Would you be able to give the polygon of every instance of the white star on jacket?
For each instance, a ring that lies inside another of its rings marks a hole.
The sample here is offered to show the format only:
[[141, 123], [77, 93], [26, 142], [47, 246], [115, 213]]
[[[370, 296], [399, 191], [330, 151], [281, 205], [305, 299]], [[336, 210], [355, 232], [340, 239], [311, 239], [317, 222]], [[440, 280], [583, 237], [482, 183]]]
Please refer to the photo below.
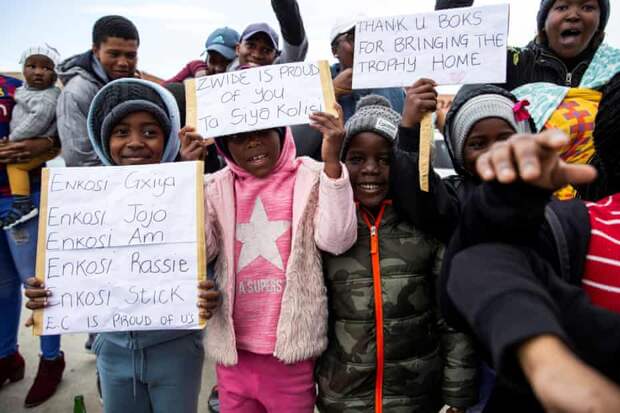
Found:
[[257, 258], [261, 256], [280, 270], [284, 270], [282, 259], [276, 243], [276, 240], [282, 236], [290, 226], [290, 221], [270, 221], [267, 216], [261, 198], [257, 197], [249, 223], [240, 223], [236, 225], [236, 237], [242, 244], [237, 267], [239, 272]]

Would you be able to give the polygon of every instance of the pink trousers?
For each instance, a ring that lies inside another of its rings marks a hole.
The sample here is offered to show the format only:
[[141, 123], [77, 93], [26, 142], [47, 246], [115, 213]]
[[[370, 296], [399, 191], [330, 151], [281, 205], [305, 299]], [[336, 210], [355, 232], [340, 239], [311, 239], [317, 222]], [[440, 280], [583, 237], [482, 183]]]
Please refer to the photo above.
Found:
[[220, 413], [265, 413], [269, 412], [288, 413], [313, 413], [316, 393], [313, 376], [314, 360], [308, 360], [292, 364], [286, 364], [270, 355], [264, 355], [238, 350], [238, 364], [230, 367], [220, 365], [216, 366], [220, 406]]

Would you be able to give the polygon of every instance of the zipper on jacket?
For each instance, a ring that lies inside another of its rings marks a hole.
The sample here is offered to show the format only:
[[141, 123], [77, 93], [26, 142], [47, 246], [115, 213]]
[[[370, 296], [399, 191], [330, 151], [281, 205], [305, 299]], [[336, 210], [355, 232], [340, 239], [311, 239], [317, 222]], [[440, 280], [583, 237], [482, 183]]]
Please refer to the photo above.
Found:
[[361, 208], [361, 213], [362, 217], [370, 231], [370, 250], [372, 267], [376, 333], [376, 344], [377, 348], [376, 355], [375, 405], [375, 413], [382, 413], [384, 372], [384, 334], [383, 311], [382, 289], [379, 247], [379, 238], [378, 229], [384, 214], [386, 205], [392, 204], [390, 200], [385, 200], [382, 205], [379, 213], [373, 224], [369, 215]]
[[552, 60], [558, 63], [565, 74], [565, 86], [572, 87], [573, 72], [575, 73], [585, 64], [587, 68], [591, 61], [587, 62], [583, 61], [579, 63], [573, 68], [572, 72], [568, 72], [568, 68], [564, 62], [558, 58], [550, 54], [543, 52], [540, 54], [544, 57], [539, 59], [540, 63], [546, 63], [545, 58]]

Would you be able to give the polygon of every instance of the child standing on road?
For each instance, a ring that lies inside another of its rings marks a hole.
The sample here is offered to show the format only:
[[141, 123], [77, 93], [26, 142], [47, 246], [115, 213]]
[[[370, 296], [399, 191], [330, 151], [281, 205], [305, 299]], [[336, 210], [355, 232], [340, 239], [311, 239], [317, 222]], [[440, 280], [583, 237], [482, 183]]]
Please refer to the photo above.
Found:
[[340, 148], [344, 135], [341, 112], [339, 119], [324, 113], [316, 114], [316, 126], [323, 134], [323, 164], [307, 158], [296, 158], [292, 135], [289, 129], [280, 128], [255, 131], [216, 138], [216, 145], [227, 161], [228, 167], [206, 178], [206, 232], [209, 260], [216, 259], [215, 279], [221, 292], [221, 300], [208, 325], [207, 350], [216, 361], [221, 412], [313, 412], [315, 400], [314, 361], [327, 347], [327, 306], [320, 249], [338, 255], [352, 246], [356, 239], [355, 208], [348, 174], [339, 161]]

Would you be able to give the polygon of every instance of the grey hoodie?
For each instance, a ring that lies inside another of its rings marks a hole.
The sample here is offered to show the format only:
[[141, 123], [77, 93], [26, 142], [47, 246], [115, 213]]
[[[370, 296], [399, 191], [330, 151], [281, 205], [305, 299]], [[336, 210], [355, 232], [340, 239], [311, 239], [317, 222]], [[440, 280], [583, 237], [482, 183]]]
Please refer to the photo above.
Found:
[[86, 120], [90, 104], [96, 94], [108, 81], [105, 72], [90, 50], [89, 52], [74, 56], [62, 62], [58, 68], [58, 75], [64, 87], [58, 99], [56, 110], [57, 126], [62, 148], [62, 155], [67, 166], [96, 166], [102, 164], [92, 147], [88, 137]]

